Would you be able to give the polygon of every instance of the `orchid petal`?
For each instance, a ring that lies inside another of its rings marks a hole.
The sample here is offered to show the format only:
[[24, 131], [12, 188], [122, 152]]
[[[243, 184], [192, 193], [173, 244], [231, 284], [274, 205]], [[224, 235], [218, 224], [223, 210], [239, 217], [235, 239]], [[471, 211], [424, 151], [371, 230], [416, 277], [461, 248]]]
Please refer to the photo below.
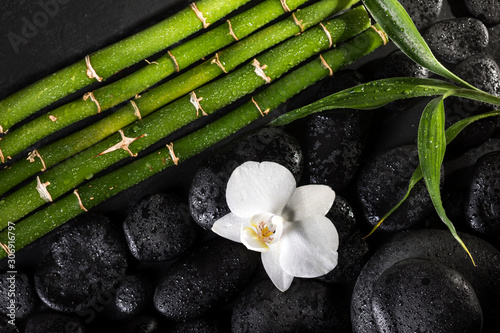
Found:
[[305, 185], [297, 188], [289, 200], [283, 211], [282, 215], [285, 220], [292, 221], [299, 220], [311, 216], [317, 216], [315, 215], [325, 216], [330, 210], [335, 199], [335, 193], [329, 186], [323, 185]]
[[261, 257], [264, 269], [273, 283], [279, 290], [283, 292], [287, 290], [290, 286], [293, 280], [294, 276], [287, 273], [282, 269], [279, 262], [280, 254], [280, 246], [277, 244], [270, 247], [270, 250], [261, 254]]
[[232, 213], [238, 216], [250, 218], [254, 215], [265, 212], [280, 215], [283, 208], [295, 190], [296, 184], [294, 177], [288, 169], [276, 163], [270, 162], [246, 162], [234, 170], [227, 184], [226, 197], [227, 203]]
[[285, 272], [291, 275], [298, 277], [310, 278], [321, 276], [331, 271], [337, 264], [338, 255], [337, 251], [339, 243], [338, 233], [332, 222], [327, 217], [316, 215], [295, 221], [291, 223], [287, 223], [281, 239], [280, 265]]
[[260, 240], [256, 232], [250, 227], [244, 227], [241, 231], [241, 243], [242, 243], [250, 250], [260, 252], [265, 252], [269, 250], [269, 249], [268, 245], [264, 242]]
[[234, 213], [229, 213], [216, 221], [212, 227], [212, 231], [221, 236], [230, 240], [241, 243], [240, 237], [242, 228], [244, 224], [248, 223], [248, 219], [239, 217], [233, 214]]

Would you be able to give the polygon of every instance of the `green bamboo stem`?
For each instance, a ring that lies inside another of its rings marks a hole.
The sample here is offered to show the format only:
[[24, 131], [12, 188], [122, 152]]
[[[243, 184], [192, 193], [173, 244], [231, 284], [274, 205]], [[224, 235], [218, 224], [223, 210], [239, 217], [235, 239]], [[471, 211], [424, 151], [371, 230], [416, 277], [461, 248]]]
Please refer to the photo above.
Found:
[[[37, 150], [42, 159], [23, 159], [13, 164], [8, 168], [0, 171], [0, 196], [29, 177], [66, 159], [89, 147], [137, 120], [137, 115], [134, 106], [130, 103], [88, 127]], [[159, 108], [223, 74], [223, 70], [212, 62], [215, 57], [144, 94], [134, 101], [142, 116], [145, 117]], [[300, 32], [300, 27], [299, 29], [292, 16], [252, 35], [218, 53], [217, 57], [228, 72], [257, 54], [291, 37]], [[349, 7], [359, 0], [325, 0], [309, 6], [295, 13], [297, 20], [302, 21], [303, 28], [307, 29], [333, 14]], [[238, 26], [233, 18], [232, 26], [235, 33]], [[3, 139], [0, 143], [0, 149], [2, 147]], [[272, 0], [280, 4], [279, 0]]]
[[[160, 51], [203, 28], [203, 24], [191, 6], [186, 8], [166, 19], [140, 32], [96, 52], [90, 55], [91, 66], [101, 79], [106, 79], [120, 70], [140, 61]], [[10, 96], [0, 102], [0, 130], [4, 132], [23, 119], [46, 106], [75, 91], [97, 81], [97, 79], [87, 76], [87, 63], [84, 59], [80, 61], [38, 81]], [[197, 8], [207, 20], [207, 23], [214, 23], [250, 0], [201, 0], [195, 3]]]
[[[370, 23], [370, 19], [364, 7], [358, 7], [320, 26], [316, 26], [266, 52], [250, 63], [215, 81], [196, 90], [191, 94], [181, 98], [142, 120], [127, 127], [120, 135], [116, 134], [47, 171], [28, 184], [4, 198], [0, 203], [0, 229], [6, 227], [8, 222], [14, 222], [49, 201], [54, 200], [77, 186], [82, 182], [90, 179], [96, 174], [117, 162], [141, 151], [180, 128], [198, 119], [203, 113], [210, 114], [264, 85], [266, 82], [263, 77], [257, 75], [255, 61], [259, 62], [264, 69], [262, 75], [266, 75], [272, 81], [284, 74], [292, 68], [320, 51], [328, 49], [332, 44], [346, 40], [367, 29]], [[202, 108], [198, 111], [192, 101], [195, 96]], [[117, 146], [120, 142], [126, 144], [128, 151]], [[44, 195], [45, 188], [49, 193]], [[328, 34], [323, 30], [328, 28]], [[112, 146], [117, 149], [111, 151]]]
[[[73, 218], [94, 207], [124, 190], [133, 186], [157, 173], [175, 165], [173, 158], [178, 158], [175, 163], [180, 163], [198, 154], [247, 126], [262, 116], [251, 99], [245, 104], [217, 120], [198, 130], [172, 143], [173, 151], [167, 147], [143, 157], [108, 174], [98, 178], [84, 185], [71, 194], [24, 219], [15, 225], [15, 245], [16, 251], [20, 249]], [[254, 96], [253, 100], [257, 101], [261, 107], [273, 109], [307, 87], [331, 74], [318, 58], [291, 73]], [[340, 46], [321, 55], [333, 72], [350, 64], [381, 46], [386, 41], [375, 29], [370, 29]], [[9, 240], [9, 230], [3, 230], [0, 234], [0, 243], [7, 244]], [[6, 252], [0, 252], [0, 259], [6, 256]]]
[[[0, 150], [5, 160], [14, 156], [43, 138], [63, 128], [81, 120], [109, 109], [126, 100], [131, 98], [170, 75], [187, 67], [202, 58], [232, 43], [237, 39], [230, 34], [232, 33], [240, 40], [286, 12], [278, 0], [267, 0], [232, 18], [214, 29], [175, 48], [165, 55], [130, 75], [122, 79], [92, 91], [95, 101], [86, 94], [81, 98], [61, 106], [27, 123], [5, 135], [0, 142]], [[287, 4], [291, 11], [308, 0], [289, 0]]]

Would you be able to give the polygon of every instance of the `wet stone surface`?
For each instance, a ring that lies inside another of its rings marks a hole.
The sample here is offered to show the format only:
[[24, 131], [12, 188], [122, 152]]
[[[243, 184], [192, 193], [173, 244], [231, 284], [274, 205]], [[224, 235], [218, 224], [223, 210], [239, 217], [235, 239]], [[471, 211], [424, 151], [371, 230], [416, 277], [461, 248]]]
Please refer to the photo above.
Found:
[[289, 289], [285, 292], [280, 291], [267, 279], [253, 283], [236, 303], [232, 317], [231, 325], [233, 333], [246, 332], [313, 332], [318, 333], [327, 332], [350, 333], [350, 325], [345, 306], [338, 296], [338, 292], [330, 286], [314, 280], [303, 280], [295, 278]]
[[83, 333], [87, 332], [81, 320], [77, 316], [65, 314], [57, 312], [47, 311], [39, 312], [27, 318], [24, 333], [35, 333], [60, 332]]
[[211, 318], [204, 317], [204, 318], [197, 319], [180, 323], [173, 326], [169, 333], [228, 333], [229, 331], [225, 329], [221, 323], [215, 319]]
[[386, 270], [374, 283], [372, 301], [373, 317], [379, 332], [394, 333], [413, 332], [454, 333], [468, 333], [481, 332], [482, 320], [482, 310], [473, 288], [469, 282], [458, 272], [442, 264], [420, 259], [409, 259], [398, 262]]
[[423, 36], [426, 41], [433, 52], [439, 59], [447, 62], [456, 64], [464, 60], [473, 55], [480, 54], [487, 47], [489, 40], [488, 30], [484, 24], [476, 18], [464, 17], [462, 18], [456, 18], [438, 22], [432, 25], [424, 32]]
[[[462, 291], [464, 286], [471, 285], [483, 312], [483, 332], [500, 332], [498, 313], [500, 309], [500, 304], [498, 300], [500, 296], [500, 252], [487, 242], [474, 236], [463, 233], [459, 234], [473, 256], [477, 266], [473, 265], [470, 258], [452, 236], [448, 230], [433, 230], [429, 229], [400, 233], [393, 240], [380, 247], [364, 267], [358, 278], [353, 292], [351, 304], [351, 319], [354, 333], [369, 333], [377, 331], [377, 322], [372, 305], [374, 301], [374, 290], [385, 272], [390, 275], [393, 266], [407, 259], [414, 259], [425, 260], [447, 268], [439, 268], [437, 275], [441, 275], [440, 270], [449, 269], [457, 273], [469, 283], [463, 285]], [[457, 304], [457, 306], [448, 307], [449, 312], [444, 316], [452, 317], [455, 322], [459, 322], [463, 319], [455, 317], [452, 310], [456, 308], [460, 312], [465, 304]], [[427, 308], [420, 309], [432, 316], [436, 315], [438, 310], [432, 312], [433, 304], [427, 303]], [[401, 285], [409, 283], [410, 279], [402, 279]], [[400, 318], [398, 325], [405, 326], [405, 321]], [[443, 306], [437, 299], [436, 302], [438, 308]], [[476, 307], [473, 300], [468, 306]], [[410, 308], [415, 305], [410, 303], [406, 305]], [[423, 329], [425, 333], [433, 330]], [[398, 270], [396, 266], [393, 270]]]
[[354, 282], [363, 266], [369, 258], [369, 250], [367, 241], [363, 237], [361, 233], [352, 208], [345, 199], [337, 195], [332, 207], [326, 216], [330, 219], [337, 229], [339, 236], [338, 263], [334, 269], [325, 275], [318, 278], [320, 280], [329, 283], [344, 284]]
[[229, 212], [226, 201], [226, 190], [227, 182], [234, 169], [246, 161], [270, 161], [278, 163], [288, 168], [298, 181], [302, 173], [303, 165], [303, 157], [301, 148], [295, 138], [279, 129], [271, 128], [264, 128], [227, 146], [216, 152], [203, 161], [192, 181], [189, 193], [189, 206], [192, 217], [202, 228], [209, 230], [215, 222]]
[[154, 305], [157, 311], [164, 315], [168, 319], [177, 321], [190, 319], [202, 316], [212, 309], [223, 304], [237, 295], [244, 289], [249, 282], [252, 274], [261, 258], [257, 252], [249, 251], [242, 245], [222, 238], [215, 238], [179, 260], [170, 267], [161, 281], [156, 288], [154, 296]]
[[443, 0], [399, 0], [400, 4], [403, 6], [410, 16], [418, 29], [421, 30], [427, 27], [438, 19], [439, 15], [441, 12], [443, 4]]
[[54, 241], [51, 250], [39, 265], [35, 273], [35, 288], [42, 301], [54, 310], [69, 312], [84, 311], [95, 303], [103, 294], [107, 294], [114, 288], [114, 284], [123, 276], [127, 267], [127, 247], [119, 230], [112, 225], [106, 217], [95, 215], [88, 215], [80, 219], [74, 220], [60, 229], [58, 236]]
[[474, 231], [489, 237], [500, 237], [500, 151], [487, 154], [479, 159], [475, 166], [471, 182], [466, 209], [466, 220], [470, 228]]
[[122, 320], [140, 314], [141, 312], [152, 300], [153, 289], [150, 282], [142, 275], [136, 275], [132, 276], [125, 276], [120, 280], [116, 289], [113, 293], [113, 297], [104, 311], [107, 317], [113, 320]]
[[[477, 55], [469, 58], [457, 65], [453, 72], [460, 77], [466, 78], [467, 82], [480, 89], [494, 95], [500, 95], [500, 69], [497, 63], [491, 57], [483, 55]], [[449, 150], [462, 152], [469, 148], [477, 146], [487, 140], [492, 134], [496, 126], [496, 117], [479, 120], [473, 123], [463, 130], [449, 146]], [[477, 114], [489, 111], [494, 109], [489, 105], [456, 97], [450, 97], [445, 100], [446, 126], [448, 127], [457, 121]]]
[[182, 202], [176, 195], [170, 194], [155, 194], [142, 199], [129, 213], [123, 223], [123, 227], [128, 246], [131, 252], [136, 259], [147, 262], [162, 261], [172, 259], [186, 252], [192, 245], [196, 238], [196, 234], [195, 225], [191, 218], [187, 205]]
[[[378, 223], [380, 219], [402, 199], [406, 193], [410, 179], [418, 164], [418, 156], [416, 146], [407, 145], [392, 149], [375, 157], [372, 161], [363, 166], [357, 179], [357, 195], [362, 208], [364, 219], [373, 227]], [[433, 210], [432, 204], [424, 183], [419, 181], [412, 190], [409, 196], [401, 206], [379, 226], [378, 230], [389, 231], [398, 231], [405, 230], [422, 223]]]
[[[9, 314], [20, 320], [24, 319], [35, 310], [36, 303], [37, 299], [33, 285], [26, 274], [18, 271], [16, 275], [8, 272], [0, 274], [0, 312], [4, 317], [11, 318]], [[13, 308], [11, 302], [13, 290], [15, 293], [15, 303]]]
[[465, 0], [465, 4], [469, 12], [475, 17], [480, 20], [487, 25], [494, 25], [500, 23], [500, 3], [496, 0]]
[[[333, 111], [326, 111], [312, 115], [307, 123], [306, 168], [310, 183], [328, 185], [336, 191], [341, 191], [350, 183], [358, 167], [366, 142], [371, 122], [372, 115], [371, 111], [349, 110], [337, 110]], [[346, 71], [334, 76], [323, 84], [316, 98], [320, 99], [333, 93], [361, 83], [360, 73]]]

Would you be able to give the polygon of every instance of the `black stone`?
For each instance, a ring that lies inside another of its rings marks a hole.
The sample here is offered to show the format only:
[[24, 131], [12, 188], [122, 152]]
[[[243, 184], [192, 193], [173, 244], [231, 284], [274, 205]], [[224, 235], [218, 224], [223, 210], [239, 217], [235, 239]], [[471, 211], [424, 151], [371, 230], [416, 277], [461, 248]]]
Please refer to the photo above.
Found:
[[316, 333], [327, 332], [345, 333], [350, 332], [349, 318], [346, 310], [347, 306], [338, 292], [333, 287], [314, 280], [302, 280], [296, 278], [286, 292], [279, 291], [268, 278], [251, 285], [237, 302], [233, 310], [231, 327], [232, 333], [249, 332], [312, 332]]
[[[325, 110], [310, 117], [307, 123], [306, 156], [307, 173], [309, 177], [309, 183], [330, 185], [335, 191], [343, 190], [351, 181], [358, 167], [363, 152], [366, 145], [366, 141], [371, 123], [372, 115], [370, 111], [350, 110], [341, 110], [331, 111]], [[361, 78], [358, 72], [351, 71], [345, 71], [335, 75], [323, 84], [316, 98], [320, 99], [336, 92], [361, 83]]]
[[150, 282], [142, 275], [130, 275], [122, 277], [116, 289], [113, 293], [113, 299], [104, 311], [109, 318], [116, 320], [116, 319], [121, 320], [135, 316], [141, 313], [141, 311], [151, 302], [152, 304], [152, 287]]
[[[500, 311], [500, 278], [500, 252], [487, 242], [469, 234], [459, 233], [459, 235], [471, 253], [477, 266], [473, 265], [470, 258], [448, 230], [419, 230], [399, 234], [392, 240], [381, 247], [371, 258], [365, 266], [359, 276], [353, 291], [351, 305], [351, 313], [352, 325], [354, 333], [371, 333], [377, 331], [372, 305], [374, 294], [374, 286], [382, 274], [394, 265], [403, 260], [412, 258], [426, 260], [446, 266], [460, 274], [468, 281], [473, 288], [481, 307], [483, 314], [483, 332], [494, 333], [500, 332], [500, 325], [498, 315]], [[426, 305], [432, 309], [432, 304]]]
[[487, 25], [494, 25], [500, 23], [500, 2], [497, 0], [465, 0], [466, 7], [472, 15], [480, 20]]
[[[13, 274], [9, 273], [4, 273], [0, 274], [0, 313], [4, 316], [10, 318], [9, 315], [14, 316], [18, 320], [24, 320], [28, 315], [34, 311], [37, 299], [34, 288], [27, 275], [19, 271]], [[15, 302], [13, 305], [9, 302], [14, 298]], [[14, 291], [15, 296], [11, 295]]]
[[330, 272], [318, 278], [320, 280], [328, 283], [345, 284], [350, 283], [355, 281], [365, 263], [369, 257], [369, 250], [367, 241], [363, 237], [359, 230], [353, 209], [345, 199], [337, 195], [332, 207], [326, 216], [330, 219], [335, 226], [339, 235], [338, 262], [337, 266]]
[[[467, 59], [456, 66], [453, 72], [458, 76], [464, 78], [471, 84], [476, 87], [493, 95], [500, 95], [500, 69], [496, 62], [489, 56], [481, 55], [477, 55]], [[449, 146], [449, 150], [453, 152], [462, 152], [478, 145], [484, 142], [493, 134], [496, 124], [496, 117], [491, 117], [474, 122], [462, 131]], [[445, 99], [446, 125], [447, 128], [457, 121], [478, 114], [493, 110], [492, 106], [482, 103], [461, 98], [453, 97]]]
[[182, 203], [178, 197], [172, 194], [155, 194], [142, 199], [128, 214], [123, 223], [123, 227], [128, 246], [131, 252], [136, 259], [149, 262], [154, 261], [163, 261], [175, 258], [188, 250], [192, 245], [196, 238], [196, 234], [195, 225], [191, 218], [187, 204]]
[[[419, 164], [416, 146], [408, 145], [395, 148], [376, 156], [361, 169], [357, 182], [356, 190], [365, 220], [374, 228], [383, 216], [399, 203], [406, 193], [412, 175]], [[379, 226], [379, 230], [390, 231], [398, 231], [408, 229], [422, 223], [433, 210], [433, 206], [423, 181], [416, 184], [405, 201]]]
[[204, 317], [205, 318], [200, 318], [176, 324], [168, 333], [224, 333], [228, 332], [220, 322], [214, 318], [210, 318]]
[[258, 253], [248, 250], [241, 244], [217, 237], [211, 240], [179, 260], [170, 267], [161, 282], [157, 285], [154, 296], [154, 304], [156, 309], [168, 319], [179, 321], [202, 316], [209, 310], [223, 305], [243, 290], [249, 282], [252, 274], [258, 264], [260, 257]]
[[488, 31], [485, 25], [478, 19], [465, 17], [461, 17], [437, 22], [430, 26], [423, 35], [429, 46], [435, 55], [441, 60], [451, 63], [458, 63], [473, 55], [482, 53], [487, 46], [489, 41]]
[[437, 333], [466, 333], [481, 332], [482, 322], [482, 310], [471, 284], [458, 272], [442, 264], [428, 260], [414, 259], [406, 259], [395, 264], [384, 272], [374, 283], [372, 301], [373, 316], [379, 332], [394, 333], [432, 332]]
[[51, 250], [40, 263], [35, 273], [35, 288], [41, 300], [51, 308], [58, 311], [71, 312], [83, 311], [95, 305], [103, 302], [101, 299], [112, 291], [116, 282], [123, 276], [127, 267], [127, 247], [121, 233], [104, 216], [88, 215], [72, 221], [60, 229], [58, 234], [53, 243]]
[[123, 333], [156, 333], [165, 332], [165, 329], [158, 318], [150, 315], [142, 315], [135, 317], [116, 323], [102, 332]]
[[442, 10], [443, 0], [399, 0], [400, 3], [405, 9], [408, 13], [419, 30], [423, 29], [427, 27], [438, 19], [438, 17]]
[[46, 332], [55, 333], [83, 333], [86, 331], [81, 319], [76, 316], [50, 311], [41, 311], [43, 312], [38, 312], [30, 316], [26, 321], [24, 333], [48, 333]]
[[487, 154], [479, 159], [475, 167], [472, 178], [469, 191], [468, 202], [466, 206], [466, 220], [470, 228], [474, 231], [487, 236], [500, 236], [500, 151]]
[[189, 199], [190, 212], [196, 223], [208, 231], [218, 219], [229, 213], [225, 197], [227, 182], [234, 169], [246, 161], [270, 161], [278, 163], [288, 168], [294, 175], [298, 182], [302, 172], [302, 152], [298, 143], [293, 137], [279, 129], [271, 128], [264, 128], [232, 143], [211, 155], [203, 161], [194, 177], [190, 188]]
[[16, 325], [18, 325], [17, 324], [16, 320], [9, 322], [11, 319], [7, 317], [2, 316], [0, 319], [0, 332], [5, 333], [19, 333], [20, 331]]

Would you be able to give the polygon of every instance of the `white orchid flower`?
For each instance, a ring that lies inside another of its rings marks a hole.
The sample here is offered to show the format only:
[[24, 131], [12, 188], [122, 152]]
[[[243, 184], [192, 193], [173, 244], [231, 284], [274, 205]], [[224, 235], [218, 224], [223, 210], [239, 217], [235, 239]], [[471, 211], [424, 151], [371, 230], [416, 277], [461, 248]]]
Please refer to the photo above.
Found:
[[231, 212], [215, 222], [212, 229], [215, 233], [231, 240], [242, 243], [249, 249], [260, 252], [264, 268], [272, 281], [279, 290], [284, 291], [289, 288], [294, 277], [311, 278], [323, 275], [335, 268], [338, 256], [337, 251], [339, 242], [337, 230], [331, 221], [325, 216], [330, 209], [335, 198], [334, 190], [325, 185], [305, 185], [297, 188], [294, 177], [288, 169], [276, 163], [270, 162], [246, 162], [234, 170], [227, 184], [226, 199]]

